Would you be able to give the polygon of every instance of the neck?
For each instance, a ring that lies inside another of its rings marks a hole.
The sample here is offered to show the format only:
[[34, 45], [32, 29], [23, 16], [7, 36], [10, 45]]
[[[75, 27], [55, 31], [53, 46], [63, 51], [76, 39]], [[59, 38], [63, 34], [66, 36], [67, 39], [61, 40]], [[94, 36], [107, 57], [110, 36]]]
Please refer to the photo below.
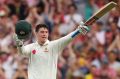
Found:
[[42, 45], [47, 41], [38, 41], [39, 44]]
[[42, 45], [46, 42], [39, 42], [40, 45]]

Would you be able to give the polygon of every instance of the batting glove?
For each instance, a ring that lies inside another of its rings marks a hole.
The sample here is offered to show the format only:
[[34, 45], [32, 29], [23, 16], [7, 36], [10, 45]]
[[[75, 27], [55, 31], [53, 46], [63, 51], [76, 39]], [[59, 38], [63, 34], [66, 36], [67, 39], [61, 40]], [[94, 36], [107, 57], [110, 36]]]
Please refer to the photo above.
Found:
[[78, 27], [79, 31], [79, 32], [83, 34], [84, 35], [86, 35], [90, 30], [90, 28], [86, 26], [85, 26], [83, 22], [82, 21]]
[[13, 37], [16, 43], [17, 48], [18, 47], [22, 47], [23, 45], [23, 41], [19, 39], [18, 38], [18, 37], [15, 33]]

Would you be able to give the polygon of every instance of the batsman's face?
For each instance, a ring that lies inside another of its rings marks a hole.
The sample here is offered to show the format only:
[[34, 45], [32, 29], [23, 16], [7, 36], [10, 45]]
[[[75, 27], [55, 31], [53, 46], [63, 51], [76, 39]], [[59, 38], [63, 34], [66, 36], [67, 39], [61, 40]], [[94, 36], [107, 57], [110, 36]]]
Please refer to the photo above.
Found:
[[45, 43], [48, 38], [49, 33], [47, 28], [40, 28], [38, 32], [36, 34], [38, 42], [43, 43]]

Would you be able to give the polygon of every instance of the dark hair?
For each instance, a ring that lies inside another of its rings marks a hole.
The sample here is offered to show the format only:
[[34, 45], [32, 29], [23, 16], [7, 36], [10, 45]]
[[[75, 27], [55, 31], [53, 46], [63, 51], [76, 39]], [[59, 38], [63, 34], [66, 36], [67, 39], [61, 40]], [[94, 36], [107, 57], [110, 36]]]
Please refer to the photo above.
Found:
[[47, 25], [43, 24], [38, 24], [37, 26], [36, 24], [35, 31], [36, 32], [38, 32], [40, 28], [44, 28], [48, 29], [49, 32], [49, 29]]

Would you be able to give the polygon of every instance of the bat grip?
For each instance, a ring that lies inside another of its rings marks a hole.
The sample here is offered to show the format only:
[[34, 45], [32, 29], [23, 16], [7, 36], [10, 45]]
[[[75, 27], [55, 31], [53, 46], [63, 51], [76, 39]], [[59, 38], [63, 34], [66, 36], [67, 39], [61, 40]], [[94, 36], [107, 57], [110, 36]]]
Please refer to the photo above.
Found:
[[91, 25], [99, 19], [100, 18], [94, 17], [86, 21], [84, 25], [88, 26]]

